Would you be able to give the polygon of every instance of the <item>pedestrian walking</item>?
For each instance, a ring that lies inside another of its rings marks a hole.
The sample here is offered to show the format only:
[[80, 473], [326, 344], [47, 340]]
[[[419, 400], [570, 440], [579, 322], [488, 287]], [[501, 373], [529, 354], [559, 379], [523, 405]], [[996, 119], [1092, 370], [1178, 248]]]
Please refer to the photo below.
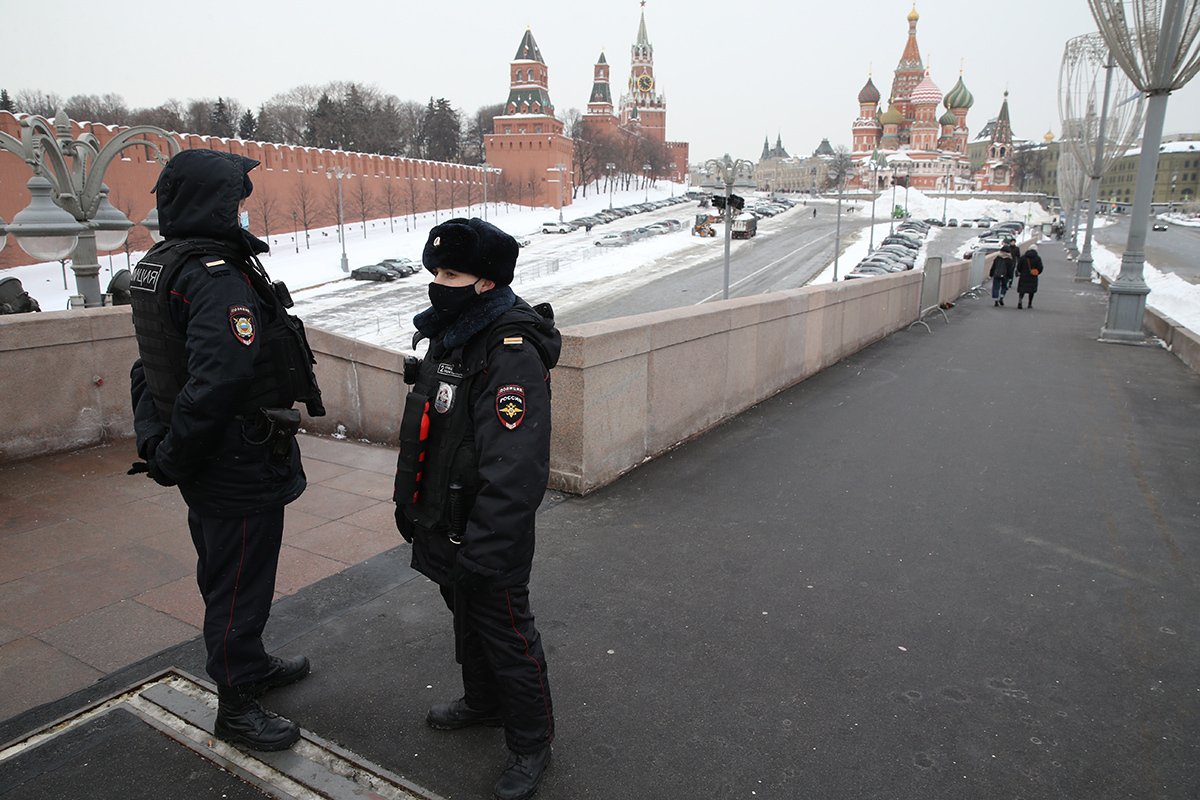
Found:
[[503, 725], [510, 757], [493, 791], [498, 800], [522, 800], [535, 794], [551, 758], [554, 722], [546, 659], [530, 607], [528, 586], [535, 546], [535, 512], [544, 495], [549, 473], [550, 421], [550, 371], [557, 362], [562, 342], [548, 304], [532, 308], [510, 289], [519, 251], [514, 238], [481, 219], [448, 220], [430, 231], [421, 260], [435, 278], [429, 287], [431, 307], [415, 316], [414, 349], [422, 339], [430, 342], [424, 359], [407, 362], [404, 381], [412, 384], [403, 412], [394, 497], [398, 530], [412, 545], [412, 567], [434, 581], [453, 616], [456, 658], [461, 665], [463, 697], [430, 707], [426, 721], [434, 730], [456, 730], [479, 725]]
[[140, 357], [130, 370], [137, 452], [145, 461], [134, 464], [129, 473], [145, 472], [162, 486], [177, 486], [188, 507], [188, 524], [198, 560], [197, 581], [205, 605], [203, 636], [207, 653], [206, 671], [219, 688], [215, 736], [257, 750], [282, 750], [296, 742], [301, 733], [293, 722], [263, 710], [256, 699], [267, 691], [302, 679], [311, 671], [307, 657], [280, 658], [267, 653], [261, 640], [273, 598], [284, 523], [284, 506], [304, 492], [306, 482], [295, 437], [301, 417], [292, 404], [303, 401], [312, 417], [325, 414], [312, 368], [314, 361], [299, 320], [286, 313], [291, 301], [283, 284], [271, 282], [257, 257], [269, 247], [239, 225], [239, 208], [254, 189], [248, 174], [259, 162], [231, 153], [192, 148], [174, 156], [164, 168], [155, 187], [162, 242], [153, 246], [133, 271], [130, 286], [133, 324]]
[[1021, 257], [1021, 252], [1013, 236], [1005, 236], [1001, 250], [1008, 253], [1012, 259], [1013, 268], [1013, 272], [1010, 276], [1004, 288], [1005, 296], [1011, 287], [1012, 281], [1015, 274], [1015, 268]]
[[815, 219], [817, 215], [817, 209], [814, 207], [812, 210], [812, 217]]
[[1004, 306], [1004, 296], [1013, 277], [1015, 266], [1011, 252], [1003, 249], [996, 252], [989, 270], [989, 275], [992, 279], [992, 295], [994, 302], [994, 306]]
[[1023, 308], [1023, 298], [1028, 295], [1027, 308], [1033, 309], [1033, 300], [1038, 288], [1039, 277], [1043, 269], [1043, 263], [1035, 245], [1030, 245], [1018, 262], [1017, 269], [1018, 280], [1017, 289], [1019, 295], [1018, 304], [1018, 309]]

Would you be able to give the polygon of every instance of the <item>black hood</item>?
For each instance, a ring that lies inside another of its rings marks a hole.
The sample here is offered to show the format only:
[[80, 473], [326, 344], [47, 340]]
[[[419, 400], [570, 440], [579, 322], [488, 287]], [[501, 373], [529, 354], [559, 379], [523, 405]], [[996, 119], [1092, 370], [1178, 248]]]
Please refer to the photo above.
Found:
[[267, 251], [267, 245], [240, 227], [238, 209], [239, 203], [251, 194], [253, 188], [248, 174], [260, 162], [237, 154], [204, 149], [190, 149], [174, 155], [163, 169], [153, 190], [156, 195], [161, 235], [165, 238], [211, 238], [246, 244], [255, 253]]

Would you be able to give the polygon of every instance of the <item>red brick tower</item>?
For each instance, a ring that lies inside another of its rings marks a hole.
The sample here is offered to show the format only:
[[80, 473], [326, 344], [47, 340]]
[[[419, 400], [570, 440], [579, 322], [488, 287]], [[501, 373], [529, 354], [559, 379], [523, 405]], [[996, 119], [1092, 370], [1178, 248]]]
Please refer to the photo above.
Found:
[[504, 114], [495, 117], [493, 134], [485, 136], [485, 152], [488, 163], [503, 170], [499, 182], [506, 190], [510, 201], [526, 205], [559, 207], [571, 203], [573, 164], [573, 143], [563, 133], [563, 125], [554, 115], [554, 107], [548, 95], [548, 69], [531, 32], [527, 28], [510, 67], [510, 91]]
[[594, 67], [594, 82], [583, 121], [587, 128], [602, 136], [611, 136], [617, 127], [618, 121], [615, 115], [610, 86], [610, 68], [602, 51]]
[[859, 116], [855, 121], [852, 128], [853, 152], [871, 152], [877, 148], [882, 134], [882, 126], [879, 121], [879, 102], [881, 97], [870, 76], [858, 96], [858, 101], [860, 108]]
[[647, 35], [644, 11], [645, 0], [641, 0], [642, 10], [637, 39], [631, 49], [631, 68], [627, 93], [622, 95], [620, 116], [622, 126], [629, 126], [633, 120], [637, 120], [638, 129], [641, 135], [659, 142], [666, 142], [666, 102], [656, 86], [654, 75], [653, 50]]

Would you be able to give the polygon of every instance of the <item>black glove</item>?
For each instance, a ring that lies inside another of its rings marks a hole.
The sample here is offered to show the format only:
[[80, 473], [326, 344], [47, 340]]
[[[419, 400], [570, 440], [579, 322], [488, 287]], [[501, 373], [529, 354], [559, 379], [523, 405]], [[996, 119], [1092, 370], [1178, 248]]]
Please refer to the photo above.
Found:
[[486, 589], [490, 584], [490, 578], [466, 568], [460, 560], [456, 561], [448, 576], [450, 583], [457, 588], [465, 592], [470, 593]]
[[412, 544], [413, 540], [412, 533], [412, 524], [404, 514], [403, 507], [398, 504], [395, 509], [395, 520], [397, 529], [401, 536], [407, 543]]
[[126, 473], [130, 475], [145, 473], [152, 479], [161, 486], [168, 487], [175, 486], [176, 482], [162, 471], [155, 458], [155, 453], [161, 441], [161, 437], [153, 437], [146, 443], [146, 461], [134, 462]]

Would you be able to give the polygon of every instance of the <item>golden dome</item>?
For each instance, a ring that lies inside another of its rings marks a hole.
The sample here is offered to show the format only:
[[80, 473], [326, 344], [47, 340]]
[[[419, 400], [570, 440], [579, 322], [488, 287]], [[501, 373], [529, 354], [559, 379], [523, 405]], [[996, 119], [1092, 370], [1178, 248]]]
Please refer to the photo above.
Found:
[[919, 15], [916, 9], [914, 1], [913, 7], [909, 14], [908, 13], [907, 20], [910, 22], [915, 22], [919, 20]]
[[1055, 138], [1055, 136], [1051, 130], [1048, 130], [1043, 137], [1044, 140], [1047, 144], [1052, 142]]

